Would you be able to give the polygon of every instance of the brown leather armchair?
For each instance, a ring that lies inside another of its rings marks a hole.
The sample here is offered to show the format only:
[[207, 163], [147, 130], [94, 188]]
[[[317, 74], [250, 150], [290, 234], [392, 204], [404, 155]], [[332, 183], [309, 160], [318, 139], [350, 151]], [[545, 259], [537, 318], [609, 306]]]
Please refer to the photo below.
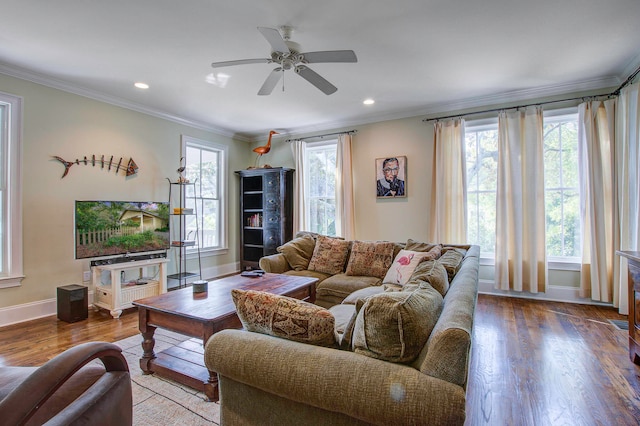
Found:
[[[0, 423], [7, 425], [41, 425], [49, 421], [53, 424], [76, 425], [132, 425], [132, 398], [131, 383], [128, 366], [118, 346], [105, 342], [90, 342], [78, 345], [58, 355], [40, 367], [0, 367]], [[102, 363], [90, 362], [98, 358]]]

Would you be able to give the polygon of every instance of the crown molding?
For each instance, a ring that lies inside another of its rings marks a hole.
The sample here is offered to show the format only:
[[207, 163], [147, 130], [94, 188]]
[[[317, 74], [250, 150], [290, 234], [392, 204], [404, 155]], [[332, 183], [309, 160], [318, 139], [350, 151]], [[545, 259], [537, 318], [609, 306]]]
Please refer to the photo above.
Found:
[[175, 115], [167, 112], [147, 107], [124, 99], [86, 88], [61, 80], [28, 70], [0, 63], [0, 73], [10, 76], [70, 93], [116, 106], [124, 108], [162, 119], [190, 127], [211, 132], [221, 136], [248, 141], [242, 137], [238, 137], [234, 132], [216, 127], [210, 124]]
[[[390, 113], [370, 114], [349, 119], [301, 127], [291, 128], [284, 136], [295, 136], [341, 128], [370, 124], [378, 122], [438, 114], [456, 113], [462, 111], [497, 105], [566, 95], [571, 93], [590, 92], [619, 86], [622, 81], [620, 77], [614, 76], [608, 76], [600, 78], [563, 84], [553, 85], [530, 89], [519, 90], [449, 102], [429, 104], [419, 108], [412, 108]], [[207, 131], [236, 140], [252, 143], [258, 141], [260, 137], [258, 134], [238, 133], [217, 127], [210, 124], [179, 116], [131, 102], [124, 99], [112, 96], [38, 73], [13, 66], [0, 63], [0, 73], [110, 104], [194, 128]], [[640, 66], [640, 54], [626, 66], [623, 75], [628, 76]]]
[[291, 129], [287, 136], [297, 136], [314, 132], [324, 131], [399, 119], [426, 116], [436, 114], [456, 113], [462, 111], [476, 108], [485, 108], [489, 106], [533, 100], [552, 97], [558, 97], [572, 93], [589, 92], [612, 88], [621, 84], [621, 79], [615, 75], [606, 77], [563, 84], [553, 85], [532, 89], [527, 89], [512, 91], [491, 95], [460, 100], [455, 102], [435, 103], [419, 108], [408, 109], [387, 114], [373, 114], [363, 117], [329, 123], [319, 126], [310, 126]]

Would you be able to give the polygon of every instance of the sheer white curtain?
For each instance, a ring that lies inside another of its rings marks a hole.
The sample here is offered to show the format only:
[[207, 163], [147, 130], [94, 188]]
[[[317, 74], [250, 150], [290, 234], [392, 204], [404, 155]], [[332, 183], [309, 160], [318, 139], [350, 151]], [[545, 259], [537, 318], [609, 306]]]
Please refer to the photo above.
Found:
[[[640, 84], [636, 83], [623, 89], [618, 100], [618, 108], [616, 112], [615, 163], [617, 197], [620, 228], [620, 250], [640, 251], [640, 196]], [[620, 257], [616, 265], [619, 272], [614, 282], [614, 306], [618, 307], [620, 313], [627, 315], [629, 311], [627, 259]]]
[[346, 239], [350, 240], [355, 239], [355, 218], [353, 182], [352, 171], [352, 135], [347, 133], [339, 135], [337, 145], [336, 168], [336, 233]]
[[523, 110], [508, 112], [503, 111], [499, 115], [497, 200], [495, 272], [496, 288], [504, 290], [527, 291], [533, 293], [544, 292], [546, 287], [546, 259], [545, 236], [543, 138], [543, 116], [541, 107], [529, 107]]
[[614, 264], [615, 248], [618, 243], [618, 229], [617, 206], [614, 197], [614, 187], [615, 177], [614, 172], [615, 114], [616, 100], [611, 99], [606, 101], [589, 101], [579, 105], [579, 128], [580, 188], [583, 243], [580, 288], [580, 296], [603, 302], [614, 303], [614, 270], [619, 267]]
[[293, 232], [294, 236], [299, 231], [307, 229], [305, 208], [306, 204], [305, 199], [305, 187], [304, 183], [305, 163], [305, 155], [306, 143], [301, 140], [294, 140], [291, 145], [292, 152], [296, 171], [294, 174], [294, 197], [293, 228]]
[[466, 243], [467, 233], [466, 166], [464, 134], [464, 122], [462, 118], [443, 121], [439, 121], [434, 124], [434, 176], [438, 178], [432, 181], [431, 226], [431, 241], [459, 244]]

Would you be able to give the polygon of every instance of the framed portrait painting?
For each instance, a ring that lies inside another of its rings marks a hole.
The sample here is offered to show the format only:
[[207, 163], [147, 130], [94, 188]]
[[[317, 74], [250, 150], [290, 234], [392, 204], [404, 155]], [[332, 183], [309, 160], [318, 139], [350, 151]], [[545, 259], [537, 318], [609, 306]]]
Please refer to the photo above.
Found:
[[375, 160], [376, 174], [376, 196], [379, 198], [407, 197], [406, 178], [406, 170], [407, 160], [406, 156], [397, 156], [395, 157], [379, 158]]

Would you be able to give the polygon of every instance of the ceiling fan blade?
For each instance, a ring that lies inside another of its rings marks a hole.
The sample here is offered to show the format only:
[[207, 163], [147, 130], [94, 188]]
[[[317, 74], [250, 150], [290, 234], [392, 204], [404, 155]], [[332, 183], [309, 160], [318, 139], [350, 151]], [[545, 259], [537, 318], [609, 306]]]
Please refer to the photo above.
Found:
[[260, 63], [270, 63], [272, 59], [264, 58], [257, 59], [252, 59], [238, 60], [230, 61], [214, 62], [210, 65], [214, 68], [224, 67], [231, 66], [247, 64]]
[[258, 93], [258, 95], [267, 95], [271, 94], [276, 85], [282, 77], [282, 67], [277, 67], [271, 72], [263, 84], [261, 88]]
[[295, 68], [295, 72], [305, 79], [320, 90], [327, 95], [334, 94], [337, 90], [337, 88], [317, 73], [306, 66], [300, 65]]
[[323, 51], [311, 52], [303, 53], [305, 63], [353, 63], [357, 62], [357, 58], [355, 52], [351, 50], [336, 50], [334, 51]]
[[289, 53], [289, 48], [282, 37], [279, 31], [276, 29], [264, 27], [258, 27], [258, 29], [271, 46], [273, 51], [285, 53]]

